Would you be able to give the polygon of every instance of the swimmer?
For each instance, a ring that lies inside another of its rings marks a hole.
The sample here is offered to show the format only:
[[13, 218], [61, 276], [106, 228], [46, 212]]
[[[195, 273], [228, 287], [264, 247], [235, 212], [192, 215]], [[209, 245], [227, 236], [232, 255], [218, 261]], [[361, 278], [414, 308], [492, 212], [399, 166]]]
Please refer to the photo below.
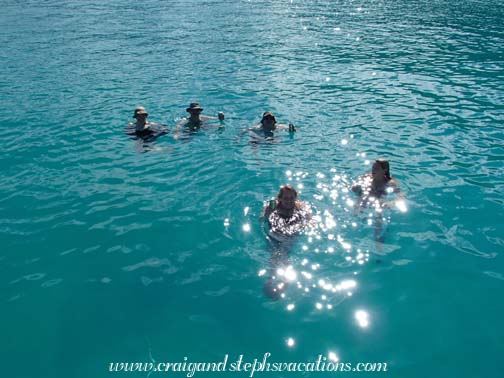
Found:
[[151, 141], [155, 139], [160, 136], [168, 133], [168, 129], [163, 125], [152, 122], [147, 121], [148, 114], [145, 108], [140, 106], [135, 109], [133, 117], [137, 122], [128, 124], [126, 131], [126, 134], [136, 136], [146, 141]]
[[[387, 159], [379, 158], [373, 164], [371, 173], [363, 175], [351, 186], [351, 190], [359, 196], [354, 212], [358, 213], [364, 208], [371, 206], [375, 208], [376, 212], [375, 229], [374, 233], [376, 243], [383, 243], [382, 226], [382, 209], [391, 208], [397, 205], [404, 205], [405, 195], [401, 193], [398, 181], [390, 175], [390, 165]], [[387, 194], [396, 193], [397, 195], [396, 199], [391, 201], [386, 200]], [[381, 249], [381, 244], [377, 244], [378, 249]]]
[[238, 139], [244, 134], [248, 132], [253, 132], [257, 135], [261, 136], [266, 139], [270, 139], [274, 137], [275, 133], [279, 131], [287, 131], [292, 134], [297, 131], [295, 126], [291, 123], [287, 124], [282, 124], [278, 123], [273, 113], [269, 111], [264, 112], [261, 120], [259, 124], [255, 125], [244, 130], [238, 135]]
[[[270, 229], [270, 235], [273, 234], [290, 237], [298, 234], [304, 229], [311, 218], [311, 211], [309, 207], [306, 203], [299, 201], [297, 191], [290, 185], [284, 185], [280, 190], [276, 200], [271, 200], [264, 208], [261, 217], [266, 220]], [[278, 239], [278, 235], [273, 237]]]
[[208, 121], [217, 120], [221, 121], [221, 127], [225, 117], [224, 112], [219, 112], [217, 117], [202, 115], [203, 108], [200, 107], [199, 103], [191, 103], [186, 110], [190, 115], [189, 117], [183, 119], [176, 127], [174, 134], [174, 138], [177, 139], [180, 137], [180, 133], [183, 128], [187, 128], [188, 132], [195, 132], [199, 130], [202, 126], [206, 125]]
[[[352, 184], [351, 190], [359, 196], [361, 205], [365, 206], [378, 200], [381, 208], [389, 208], [394, 206], [398, 200], [405, 200], [405, 196], [401, 193], [398, 181], [390, 175], [390, 166], [388, 160], [379, 157], [373, 164], [371, 173], [366, 174], [361, 176], [356, 182]], [[388, 193], [397, 193], [397, 200], [386, 202], [385, 199]]]
[[[271, 252], [270, 263], [271, 274], [264, 287], [265, 294], [276, 301], [286, 289], [287, 282], [279, 277], [275, 276], [280, 268], [287, 269], [289, 264], [289, 254], [295, 240], [294, 236], [300, 234], [310, 223], [312, 215], [309, 205], [299, 200], [297, 192], [293, 186], [285, 185], [280, 190], [276, 199], [270, 201], [264, 208], [261, 217], [269, 227], [268, 239], [269, 239], [273, 248]], [[275, 279], [281, 279], [275, 284]]]

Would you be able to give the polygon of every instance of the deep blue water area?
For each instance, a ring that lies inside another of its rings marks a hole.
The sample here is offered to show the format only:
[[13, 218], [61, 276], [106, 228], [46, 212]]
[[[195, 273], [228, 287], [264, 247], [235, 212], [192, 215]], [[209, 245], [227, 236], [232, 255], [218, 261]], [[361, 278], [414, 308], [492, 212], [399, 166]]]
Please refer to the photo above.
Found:
[[[147, 377], [148, 372], [109, 373], [111, 362], [207, 362], [237, 359], [241, 353], [248, 362], [271, 352], [270, 361], [313, 362], [319, 354], [334, 362], [387, 362], [387, 373], [318, 372], [256, 373], [255, 377], [387, 376], [392, 377], [502, 377], [504, 290], [504, 7], [496, 0], [372, 1], [291, 0], [287, 1], [201, 0], [98, 1], [3, 1], [0, 17], [0, 102], [3, 106], [0, 127], [0, 357], [2, 377]], [[318, 227], [314, 235], [299, 235], [290, 252], [291, 280], [284, 297], [274, 302], [263, 293], [271, 249], [259, 217], [264, 203], [288, 183], [297, 187], [301, 199], [311, 206]], [[387, 210], [383, 247], [376, 247], [372, 214], [354, 215], [350, 186], [379, 157], [387, 158], [406, 198], [407, 211]], [[177, 140], [173, 133], [190, 102], [198, 101], [209, 116], [223, 110], [227, 118]], [[147, 107], [150, 121], [165, 124], [171, 132], [148, 144], [123, 133], [138, 105]], [[280, 123], [294, 123], [299, 131], [256, 143], [239, 131], [258, 123], [266, 110], [274, 112]]]

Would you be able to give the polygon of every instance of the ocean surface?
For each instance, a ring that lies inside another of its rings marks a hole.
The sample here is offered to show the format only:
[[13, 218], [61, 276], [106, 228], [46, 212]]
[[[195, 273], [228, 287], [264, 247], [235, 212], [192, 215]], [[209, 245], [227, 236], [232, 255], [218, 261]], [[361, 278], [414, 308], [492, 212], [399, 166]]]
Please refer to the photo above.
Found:
[[[242, 355], [246, 363], [271, 352], [268, 362], [315, 362], [320, 354], [328, 363], [386, 362], [388, 372], [255, 372], [254, 377], [384, 376], [389, 377], [501, 377], [504, 346], [504, 7], [497, 0], [369, 1], [292, 0], [288, 1], [200, 0], [22, 1], [3, 0], [0, 18], [0, 101], [2, 108], [0, 131], [0, 376], [22, 378], [74, 378], [184, 376], [188, 373], [109, 372], [111, 362], [220, 362], [228, 354], [228, 367]], [[319, 225], [314, 235], [299, 235], [290, 252], [291, 280], [282, 299], [274, 302], [263, 293], [271, 249], [259, 218], [263, 205], [286, 183], [294, 185], [311, 208]], [[387, 158], [407, 200], [406, 211], [387, 210], [383, 249], [376, 248], [372, 213], [354, 215], [349, 187], [379, 157]], [[198, 101], [209, 116], [223, 110], [226, 119], [176, 141], [172, 134], [190, 102]], [[280, 123], [294, 123], [299, 131], [256, 143], [237, 133], [258, 122], [265, 110], [273, 111]], [[147, 107], [150, 121], [166, 124], [171, 132], [148, 144], [123, 133], [138, 105]], [[249, 377], [248, 371], [210, 374]], [[195, 372], [197, 378], [210, 373]]]

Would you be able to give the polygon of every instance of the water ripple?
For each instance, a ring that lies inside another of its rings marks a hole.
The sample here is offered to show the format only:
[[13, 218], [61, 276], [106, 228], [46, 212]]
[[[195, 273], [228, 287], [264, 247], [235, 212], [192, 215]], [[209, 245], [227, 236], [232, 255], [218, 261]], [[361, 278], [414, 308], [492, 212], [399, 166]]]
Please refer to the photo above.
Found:
[[[64, 295], [67, 288], [88, 290], [88, 281], [110, 290], [141, 288], [142, 298], [177, 285], [170, 293], [177, 306], [189, 306], [186, 296], [201, 293], [200, 300], [226, 301], [237, 292], [260, 310], [276, 311], [294, 303], [298, 320], [307, 324], [333, 320], [329, 305], [345, 311], [353, 301], [346, 291], [326, 293], [325, 287], [354, 279], [359, 285], [355, 297], [372, 286], [382, 293], [388, 307], [398, 273], [408, 272], [404, 291], [424, 287], [425, 261], [432, 258], [474, 277], [481, 276], [481, 291], [502, 281], [504, 178], [504, 132], [503, 8], [498, 1], [424, 1], [374, 2], [358, 4], [351, 1], [201, 1], [95, 2], [28, 1], [22, 3], [6, 0], [2, 6], [0, 41], [10, 48], [0, 51], [2, 101], [5, 110], [0, 127], [0, 234], [2, 249], [0, 267], [5, 287], [0, 293], [10, 308], [48, 293]], [[297, 186], [303, 199], [311, 203], [317, 216], [331, 213], [339, 232], [319, 228], [320, 240], [302, 239], [292, 252], [293, 266], [317, 279], [301, 277], [287, 293], [288, 304], [255, 306], [265, 302], [257, 272], [268, 267], [270, 251], [258, 218], [265, 201], [276, 195], [280, 186], [288, 182]], [[378, 257], [367, 217], [355, 218], [346, 203], [349, 183], [371, 169], [371, 162], [379, 156], [390, 158], [391, 170], [408, 199], [409, 213], [390, 215], [386, 245]], [[227, 113], [223, 128], [208, 127], [183, 140], [174, 140], [173, 131], [191, 101], [200, 101], [206, 114]], [[297, 134], [277, 136], [271, 141], [235, 140], [241, 130], [258, 123], [264, 110], [273, 111], [280, 122], [296, 124]], [[149, 144], [122, 134], [137, 105], [147, 106], [150, 120], [168, 125], [170, 133]], [[201, 324], [219, 318], [204, 306], [188, 311]], [[336, 200], [323, 191], [333, 184], [317, 174], [342, 177]], [[303, 267], [305, 257], [317, 269]]]

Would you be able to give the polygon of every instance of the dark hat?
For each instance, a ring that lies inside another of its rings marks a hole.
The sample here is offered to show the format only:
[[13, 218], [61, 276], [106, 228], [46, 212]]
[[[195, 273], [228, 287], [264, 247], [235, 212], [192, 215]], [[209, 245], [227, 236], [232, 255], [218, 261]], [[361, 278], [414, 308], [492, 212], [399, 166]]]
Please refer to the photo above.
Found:
[[148, 116], [148, 114], [145, 108], [143, 107], [137, 107], [134, 112], [133, 118], [135, 118], [139, 115], [144, 115]]
[[186, 107], [186, 111], [189, 112], [193, 110], [198, 110], [203, 111], [203, 108], [200, 107], [199, 103], [191, 103], [187, 109]]
[[271, 116], [276, 123], [276, 119], [273, 113], [269, 111], [266, 111], [265, 113], [264, 111], [261, 122], [266, 118]]

